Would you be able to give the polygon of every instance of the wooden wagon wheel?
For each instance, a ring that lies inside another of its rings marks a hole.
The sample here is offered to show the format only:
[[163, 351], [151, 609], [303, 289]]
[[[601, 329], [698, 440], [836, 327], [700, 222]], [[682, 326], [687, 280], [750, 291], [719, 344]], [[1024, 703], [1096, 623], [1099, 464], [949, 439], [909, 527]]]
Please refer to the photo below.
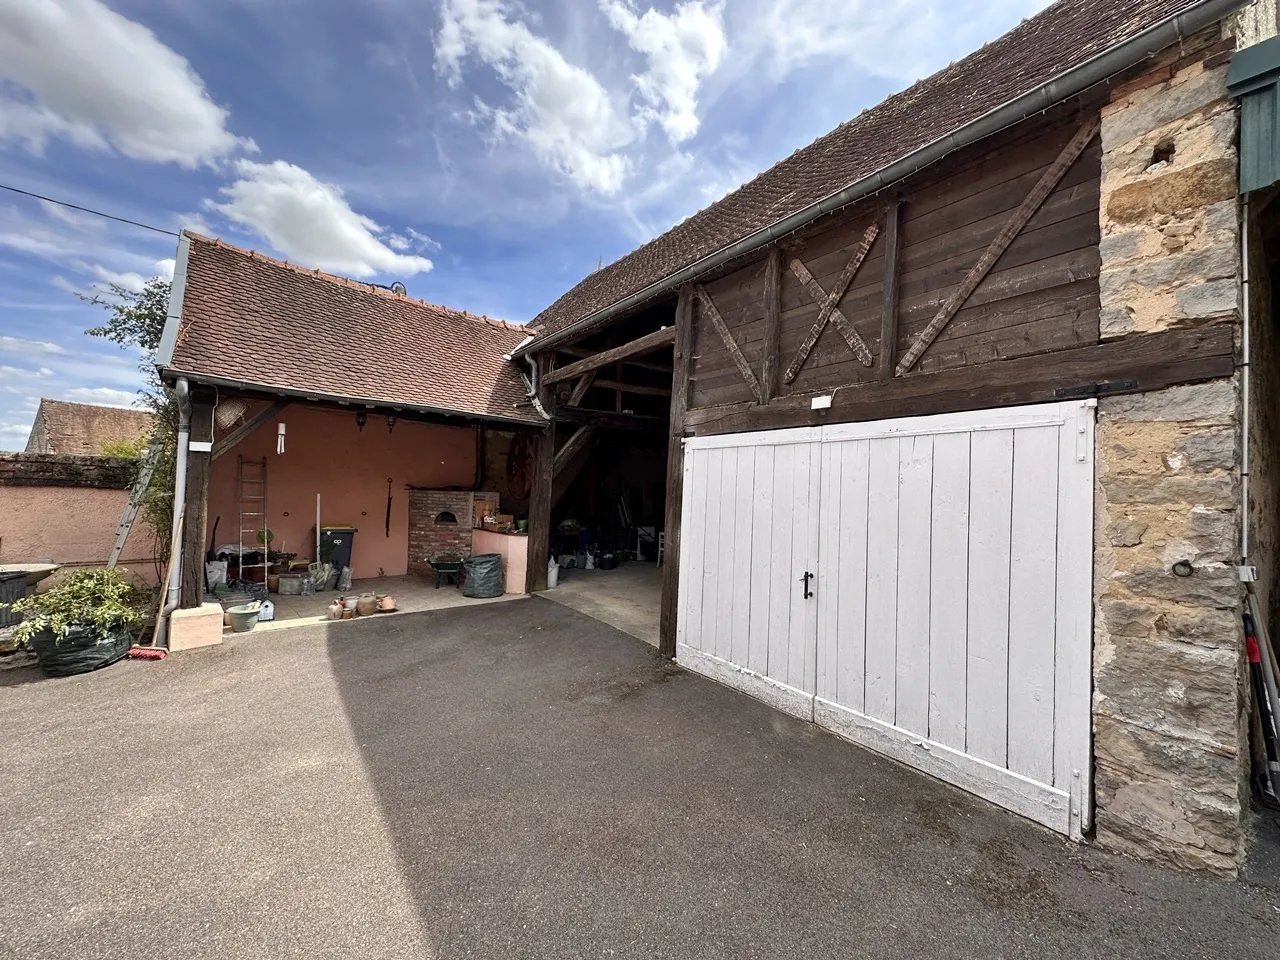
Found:
[[518, 433], [513, 439], [509, 449], [507, 467], [507, 476], [509, 489], [513, 498], [521, 500], [528, 499], [532, 491], [535, 456], [535, 447], [532, 439], [527, 433]]

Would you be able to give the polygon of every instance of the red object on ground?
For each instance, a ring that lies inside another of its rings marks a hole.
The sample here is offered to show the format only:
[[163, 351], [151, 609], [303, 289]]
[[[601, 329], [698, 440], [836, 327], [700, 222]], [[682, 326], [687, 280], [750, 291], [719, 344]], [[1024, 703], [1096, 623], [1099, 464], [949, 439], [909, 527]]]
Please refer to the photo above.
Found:
[[151, 660], [163, 660], [167, 655], [167, 651], [161, 648], [132, 647], [128, 652], [127, 656], [134, 659]]

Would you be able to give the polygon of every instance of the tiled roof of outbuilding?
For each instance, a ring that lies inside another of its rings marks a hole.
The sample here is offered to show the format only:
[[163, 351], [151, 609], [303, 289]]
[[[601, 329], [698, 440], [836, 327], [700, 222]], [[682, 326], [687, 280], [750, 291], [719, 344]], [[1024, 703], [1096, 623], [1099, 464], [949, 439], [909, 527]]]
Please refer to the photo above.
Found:
[[179, 332], [167, 371], [245, 382], [269, 391], [273, 388], [399, 406], [417, 406], [466, 415], [543, 422], [528, 402], [517, 367], [503, 358], [530, 332], [524, 327], [434, 305], [367, 284], [304, 268], [187, 232], [189, 242]]

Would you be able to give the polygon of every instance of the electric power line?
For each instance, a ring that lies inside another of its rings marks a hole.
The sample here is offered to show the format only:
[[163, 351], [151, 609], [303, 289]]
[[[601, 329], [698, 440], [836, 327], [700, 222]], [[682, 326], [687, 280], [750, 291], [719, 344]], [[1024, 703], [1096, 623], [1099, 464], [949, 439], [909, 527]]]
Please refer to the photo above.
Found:
[[180, 236], [177, 232], [157, 227], [129, 219], [109, 214], [71, 203], [44, 196], [0, 183], [0, 189], [79, 211], [107, 219], [175, 237]]

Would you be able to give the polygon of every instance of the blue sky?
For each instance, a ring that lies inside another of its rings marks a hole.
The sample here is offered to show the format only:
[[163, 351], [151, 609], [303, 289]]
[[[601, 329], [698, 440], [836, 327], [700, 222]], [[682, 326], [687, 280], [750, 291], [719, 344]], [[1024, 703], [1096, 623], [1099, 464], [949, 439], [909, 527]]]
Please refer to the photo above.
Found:
[[[330, 272], [381, 282], [403, 280], [413, 296], [513, 321], [527, 321], [603, 261], [615, 259], [880, 99], [969, 52], [1047, 4], [1042, 0], [722, 0], [523, 0], [146, 0], [0, 0], [0, 182], [172, 230], [186, 227]], [[171, 271], [176, 239], [0, 192], [0, 449], [21, 449], [40, 396], [128, 406], [140, 382], [136, 356], [83, 334], [101, 312], [75, 297], [113, 281], [130, 287]]]

